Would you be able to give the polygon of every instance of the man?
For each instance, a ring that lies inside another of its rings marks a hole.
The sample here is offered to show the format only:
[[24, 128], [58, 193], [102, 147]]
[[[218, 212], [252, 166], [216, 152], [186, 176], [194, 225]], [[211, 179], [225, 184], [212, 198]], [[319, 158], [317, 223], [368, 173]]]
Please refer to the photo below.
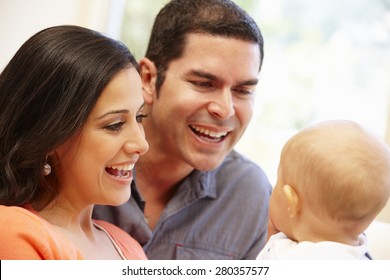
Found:
[[140, 62], [145, 104], [144, 112], [149, 116], [143, 121], [146, 138], [149, 143], [149, 152], [140, 158], [135, 169], [135, 181], [132, 185], [132, 196], [128, 202], [119, 207], [96, 206], [94, 217], [112, 222], [124, 229], [142, 244], [149, 259], [254, 259], [265, 244], [267, 234], [268, 202], [272, 188], [264, 172], [255, 164], [233, 150], [234, 146], [242, 136], [253, 114], [254, 96], [263, 57], [263, 38], [257, 25], [249, 15], [230, 0], [172, 0], [160, 11], [155, 20], [146, 55]]

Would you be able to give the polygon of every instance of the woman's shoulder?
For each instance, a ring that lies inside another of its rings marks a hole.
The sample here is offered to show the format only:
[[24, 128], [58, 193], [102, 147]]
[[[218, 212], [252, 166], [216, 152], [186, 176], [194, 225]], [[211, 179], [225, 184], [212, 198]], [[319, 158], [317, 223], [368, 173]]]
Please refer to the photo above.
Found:
[[42, 220], [35, 214], [31, 211], [23, 207], [17, 206], [10, 206], [0, 205], [0, 223], [2, 224], [6, 223], [7, 227], [24, 228], [19, 226], [22, 225], [26, 225], [26, 223], [30, 226], [41, 226], [42, 222]]
[[5, 225], [8, 230], [0, 231], [0, 251], [1, 259], [79, 259], [81, 256], [73, 244], [66, 238], [54, 230], [52, 226], [45, 220], [32, 210], [23, 207], [15, 206], [8, 206], [0, 205], [0, 224]]

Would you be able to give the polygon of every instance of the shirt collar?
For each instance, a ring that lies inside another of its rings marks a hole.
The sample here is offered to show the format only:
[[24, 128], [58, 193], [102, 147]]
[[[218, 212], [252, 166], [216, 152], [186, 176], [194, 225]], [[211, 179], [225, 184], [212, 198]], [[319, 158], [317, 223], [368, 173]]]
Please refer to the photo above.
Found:
[[211, 176], [211, 171], [203, 171], [195, 170], [189, 175], [188, 179], [190, 183], [188, 187], [192, 186], [198, 198], [210, 197], [215, 199], [217, 196], [217, 192], [216, 183], [212, 181], [213, 176]]

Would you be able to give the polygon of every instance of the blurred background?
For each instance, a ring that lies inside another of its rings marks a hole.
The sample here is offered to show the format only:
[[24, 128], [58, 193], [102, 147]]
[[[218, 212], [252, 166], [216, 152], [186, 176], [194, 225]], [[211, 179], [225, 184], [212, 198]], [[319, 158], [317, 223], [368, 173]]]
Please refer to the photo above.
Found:
[[[264, 168], [273, 185], [275, 182], [280, 150], [287, 139], [298, 130], [314, 122], [330, 119], [349, 119], [362, 123], [390, 144], [390, 0], [310, 0], [236, 0], [235, 2], [251, 14], [262, 30], [265, 41], [265, 57], [257, 90], [255, 114], [245, 135], [236, 148]], [[138, 59], [144, 55], [154, 16], [168, 0], [0, 0], [0, 70], [4, 68], [13, 55], [25, 40], [38, 31], [49, 26], [64, 24], [76, 24], [97, 30], [126, 43]], [[379, 216], [379, 220], [390, 222], [390, 202], [387, 207]]]

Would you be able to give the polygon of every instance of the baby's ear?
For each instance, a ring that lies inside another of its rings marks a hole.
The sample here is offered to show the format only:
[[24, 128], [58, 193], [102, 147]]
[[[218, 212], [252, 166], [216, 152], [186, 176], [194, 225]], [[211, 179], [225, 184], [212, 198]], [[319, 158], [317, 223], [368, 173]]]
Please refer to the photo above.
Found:
[[299, 196], [295, 189], [292, 186], [288, 185], [284, 185], [283, 187], [283, 191], [287, 201], [288, 207], [287, 209], [289, 217], [292, 218], [296, 216], [299, 212], [301, 208], [301, 204]]

